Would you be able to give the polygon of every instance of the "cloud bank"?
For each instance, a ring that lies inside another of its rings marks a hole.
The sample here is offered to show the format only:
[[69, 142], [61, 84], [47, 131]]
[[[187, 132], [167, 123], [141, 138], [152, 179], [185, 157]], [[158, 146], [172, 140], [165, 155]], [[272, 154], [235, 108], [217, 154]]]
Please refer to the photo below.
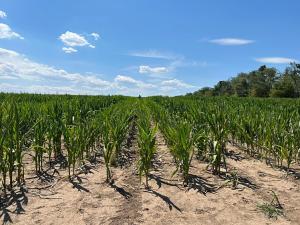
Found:
[[196, 87], [176, 79], [170, 79], [151, 81], [137, 79], [128, 75], [116, 75], [113, 80], [108, 80], [102, 79], [103, 75], [95, 74], [94, 75], [70, 72], [33, 61], [24, 55], [12, 50], [0, 48], [0, 79], [1, 83], [0, 87], [0, 91], [7, 92], [31, 92], [35, 93], [84, 94], [94, 95], [107, 94], [119, 94], [136, 96], [140, 94], [144, 96], [161, 94], [164, 95], [175, 95], [184, 93], [195, 89]]

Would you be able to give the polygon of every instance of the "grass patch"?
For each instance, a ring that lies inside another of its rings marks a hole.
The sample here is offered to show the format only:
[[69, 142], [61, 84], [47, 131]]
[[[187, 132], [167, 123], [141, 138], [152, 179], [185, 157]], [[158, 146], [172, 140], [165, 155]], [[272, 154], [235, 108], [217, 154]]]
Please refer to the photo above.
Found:
[[269, 203], [265, 203], [257, 205], [258, 209], [264, 213], [268, 218], [273, 218], [277, 219], [279, 215], [280, 216], [283, 216], [284, 214], [282, 205], [281, 205], [277, 196], [274, 191], [272, 191], [273, 197], [272, 201]]

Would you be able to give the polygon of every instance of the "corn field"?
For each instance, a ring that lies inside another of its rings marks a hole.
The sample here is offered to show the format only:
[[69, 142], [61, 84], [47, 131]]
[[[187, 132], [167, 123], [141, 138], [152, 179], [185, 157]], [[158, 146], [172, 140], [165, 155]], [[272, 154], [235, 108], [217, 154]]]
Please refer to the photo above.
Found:
[[26, 185], [26, 168], [23, 163], [24, 157], [31, 157], [37, 175], [58, 164], [68, 171], [68, 178], [72, 180], [78, 168], [82, 168], [87, 161], [93, 161], [100, 157], [103, 161], [103, 168], [106, 172], [106, 182], [111, 183], [114, 166], [119, 166], [123, 143], [133, 127], [137, 127], [138, 157], [137, 167], [140, 178], [145, 176], [147, 188], [153, 160], [156, 151], [156, 138], [157, 132], [161, 132], [164, 137], [177, 168], [172, 174], [181, 174], [184, 185], [188, 185], [192, 159], [196, 157], [200, 161], [209, 161], [209, 168], [217, 175], [227, 170], [226, 161], [228, 145], [238, 146], [250, 156], [255, 157], [270, 165], [284, 169], [288, 172], [293, 164], [299, 164], [300, 156], [300, 102], [296, 100], [240, 98], [224, 98], [164, 97], [134, 98], [118, 96], [67, 96], [18, 94], [0, 94], [0, 154], [1, 194], [5, 195], [16, 186]]

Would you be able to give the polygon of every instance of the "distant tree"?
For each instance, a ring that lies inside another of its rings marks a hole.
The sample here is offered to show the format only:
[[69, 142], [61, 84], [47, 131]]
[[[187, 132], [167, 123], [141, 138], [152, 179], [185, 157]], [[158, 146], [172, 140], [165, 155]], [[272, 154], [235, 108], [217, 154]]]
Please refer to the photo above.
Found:
[[244, 73], [240, 73], [239, 75], [231, 80], [232, 85], [234, 92], [235, 95], [239, 97], [247, 97], [249, 94], [249, 87], [250, 87], [248, 79], [248, 74]]
[[285, 69], [284, 73], [280, 73], [274, 68], [269, 68], [264, 65], [255, 70], [248, 73], [240, 73], [235, 77], [227, 81], [220, 81], [212, 88], [206, 87], [199, 90], [193, 93], [193, 95], [208, 96], [229, 96], [233, 95], [241, 97], [245, 97], [249, 96], [256, 97], [287, 97], [291, 98], [300, 97], [300, 64], [292, 63]]
[[214, 87], [213, 94], [216, 96], [228, 96], [233, 95], [234, 92], [230, 81], [219, 81], [217, 85]]
[[271, 89], [273, 85], [277, 78], [278, 73], [276, 69], [274, 68], [268, 68], [265, 66], [261, 66], [258, 71], [264, 76], [264, 79], [267, 84], [269, 89]]
[[271, 90], [270, 96], [273, 97], [289, 98], [293, 98], [296, 97], [296, 92], [294, 84], [293, 86], [293, 81], [288, 76], [282, 75], [279, 79], [274, 85], [274, 86]]
[[194, 95], [205, 96], [210, 97], [208, 96], [213, 96], [213, 89], [209, 87], [205, 87], [201, 89], [195, 92], [194, 91]]
[[289, 67], [288, 66], [283, 74], [282, 74], [274, 85], [271, 91], [271, 96], [274, 97], [280, 97], [295, 98], [300, 96], [300, 64], [298, 64], [292, 63]]
[[295, 91], [295, 97], [300, 97], [300, 64], [292, 63], [291, 63], [289, 67], [286, 68], [285, 73], [286, 76], [289, 76], [292, 81]]
[[262, 66], [257, 70], [253, 71], [248, 74], [248, 78], [250, 89], [249, 95], [255, 97], [269, 97], [271, 88], [274, 83], [277, 73], [276, 69], [272, 68], [267, 68], [266, 66]]

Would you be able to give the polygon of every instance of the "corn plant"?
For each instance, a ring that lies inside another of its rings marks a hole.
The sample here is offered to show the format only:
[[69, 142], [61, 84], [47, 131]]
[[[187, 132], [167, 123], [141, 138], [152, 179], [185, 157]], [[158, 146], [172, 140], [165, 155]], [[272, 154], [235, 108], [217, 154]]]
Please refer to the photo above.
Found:
[[78, 127], [74, 126], [69, 126], [64, 129], [64, 131], [65, 145], [67, 150], [68, 168], [69, 179], [71, 179], [71, 168], [72, 170], [72, 175], [74, 175], [75, 171], [75, 167], [77, 158], [78, 158], [80, 150], [80, 146], [79, 131]]
[[13, 182], [13, 173], [16, 166], [17, 168], [17, 179], [19, 185], [21, 183], [22, 171], [22, 157], [23, 159], [22, 150], [22, 137], [20, 131], [21, 131], [20, 126], [20, 121], [19, 110], [16, 104], [12, 103], [9, 108], [8, 115], [8, 120], [10, 124], [7, 128], [8, 130], [8, 169], [9, 175], [10, 187], [12, 190]]
[[55, 102], [52, 108], [51, 110], [50, 108], [50, 117], [51, 123], [50, 121], [51, 126], [51, 130], [50, 134], [52, 135], [51, 140], [52, 138], [54, 154], [55, 159], [58, 159], [61, 155], [62, 157], [61, 145], [62, 147], [62, 137], [64, 125], [63, 120], [63, 112], [62, 105], [57, 102]]
[[229, 125], [228, 123], [229, 121], [224, 113], [221, 108], [222, 107], [217, 107], [214, 111], [214, 112], [208, 115], [207, 118], [209, 128], [210, 132], [209, 137], [211, 141], [210, 142], [210, 154], [211, 158], [210, 162], [213, 168], [213, 172], [220, 175], [220, 172], [222, 161], [227, 171], [226, 164], [226, 160], [225, 156], [226, 150], [226, 143], [228, 140], [228, 129]]
[[194, 153], [195, 133], [194, 135], [192, 131], [192, 127], [189, 123], [183, 122], [179, 122], [177, 125], [172, 128], [171, 129], [171, 137], [173, 140], [173, 142], [171, 146], [171, 151], [176, 160], [177, 164], [177, 168], [174, 173], [175, 174], [179, 169], [182, 173], [183, 177], [183, 181], [187, 186], [189, 179], [189, 172]]
[[35, 163], [35, 167], [36, 173], [40, 173], [42, 171], [43, 167], [43, 154], [45, 153], [46, 149], [45, 150], [46, 134], [46, 127], [47, 129], [45, 122], [46, 122], [44, 118], [41, 118], [34, 127], [33, 129], [34, 131], [33, 147], [35, 154], [34, 159]]
[[115, 146], [115, 151], [113, 152], [112, 161], [113, 164], [116, 164], [116, 162], [120, 155], [121, 151], [121, 147], [124, 140], [128, 132], [129, 126], [130, 125], [129, 121], [130, 111], [126, 110], [119, 110], [112, 115], [112, 119], [111, 120], [113, 124], [112, 125], [113, 129], [112, 130], [112, 136]]
[[143, 116], [140, 112], [140, 116], [137, 124], [138, 126], [138, 134], [139, 132], [138, 139], [139, 155], [138, 168], [140, 180], [141, 182], [142, 175], [145, 175], [146, 181], [146, 188], [149, 188], [148, 180], [149, 174], [151, 167], [151, 162], [153, 158], [156, 151], [156, 145], [155, 147], [156, 137], [156, 133], [158, 129], [158, 125], [157, 124], [152, 127], [154, 128], [151, 128], [151, 124], [150, 117], [144, 110]]
[[2, 102], [0, 109], [0, 148], [0, 168], [2, 175], [2, 185], [4, 192], [5, 195], [6, 193], [6, 178], [8, 169], [8, 165], [7, 150], [5, 145], [4, 144], [7, 133], [5, 125], [3, 108], [3, 104]]
[[113, 137], [113, 128], [112, 123], [109, 116], [109, 112], [105, 112], [103, 115], [102, 123], [101, 128], [101, 138], [104, 146], [103, 149], [103, 154], [106, 170], [106, 181], [109, 182], [110, 182], [112, 177], [111, 172], [111, 168], [110, 170], [112, 156], [115, 148], [115, 143]]

